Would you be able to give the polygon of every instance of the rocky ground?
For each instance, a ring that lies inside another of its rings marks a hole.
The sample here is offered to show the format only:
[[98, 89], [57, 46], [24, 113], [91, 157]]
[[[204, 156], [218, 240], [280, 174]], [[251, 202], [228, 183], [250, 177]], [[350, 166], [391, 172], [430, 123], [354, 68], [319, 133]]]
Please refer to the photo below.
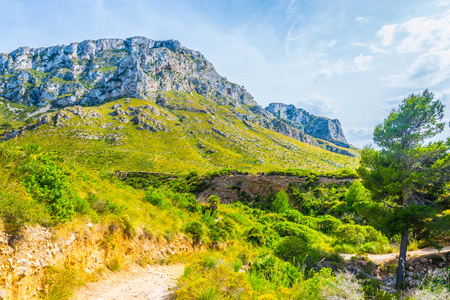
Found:
[[[446, 247], [440, 250], [428, 248], [409, 252], [407, 258], [405, 267], [406, 271], [406, 282], [409, 286], [414, 287], [419, 286], [427, 278], [439, 276], [444, 276], [445, 270], [450, 268], [450, 247]], [[370, 254], [365, 257], [351, 258], [352, 255], [346, 254], [342, 255], [346, 259], [347, 269], [351, 272], [356, 274], [361, 273], [363, 275], [382, 282], [381, 288], [389, 292], [394, 292], [396, 281], [395, 275], [397, 266], [398, 253], [391, 253], [378, 255]]]
[[152, 266], [148, 265], [147, 268], [139, 268], [135, 267], [126, 272], [113, 273], [109, 274], [106, 278], [97, 282], [89, 283], [78, 291], [72, 300], [78, 300], [85, 299], [89, 300], [138, 299], [146, 300], [167, 299], [171, 299], [173, 295], [173, 290], [177, 285], [176, 281], [182, 274], [184, 270], [184, 265], [159, 265]]

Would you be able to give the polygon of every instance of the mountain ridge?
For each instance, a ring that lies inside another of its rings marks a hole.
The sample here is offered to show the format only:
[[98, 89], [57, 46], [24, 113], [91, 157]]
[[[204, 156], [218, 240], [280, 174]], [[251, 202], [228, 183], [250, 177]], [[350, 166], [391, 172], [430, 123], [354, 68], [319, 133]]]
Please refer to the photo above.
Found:
[[[110, 39], [88, 40], [67, 45], [35, 48], [21, 47], [8, 54], [0, 53], [0, 98], [35, 108], [26, 116], [35, 118], [39, 117], [38, 108], [50, 106], [53, 110], [76, 105], [90, 106], [97, 105], [117, 99], [126, 98], [154, 99], [164, 106], [164, 97], [155, 97], [155, 93], [172, 90], [184, 93], [201, 95], [221, 105], [229, 105], [239, 110], [235, 115], [245, 122], [257, 124], [303, 142], [337, 153], [354, 156], [357, 149], [346, 142], [339, 120], [331, 125], [323, 118], [317, 116], [308, 127], [289, 118], [276, 117], [276, 112], [261, 107], [243, 87], [229, 81], [217, 73], [214, 67], [200, 52], [188, 49], [175, 40], [157, 41], [143, 37], [134, 37], [125, 39]], [[332, 134], [333, 130], [341, 134], [337, 138]]]

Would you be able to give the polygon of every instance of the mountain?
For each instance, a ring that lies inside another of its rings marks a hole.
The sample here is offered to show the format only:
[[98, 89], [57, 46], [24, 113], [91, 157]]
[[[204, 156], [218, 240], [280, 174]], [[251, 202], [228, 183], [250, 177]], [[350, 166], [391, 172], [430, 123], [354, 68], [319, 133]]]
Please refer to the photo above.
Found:
[[[299, 168], [332, 169], [352, 165], [354, 161], [342, 158], [302, 144], [306, 143], [349, 156], [357, 156], [357, 149], [346, 143], [338, 121], [329, 125], [325, 118], [310, 116], [306, 127], [281, 111], [282, 105], [270, 105], [268, 109], [263, 109], [243, 87], [228, 81], [217, 73], [212, 64], [200, 53], [183, 47], [178, 41], [154, 41], [141, 36], [125, 39], [104, 39], [38, 49], [23, 47], [8, 54], [0, 54], [0, 104], [0, 134], [7, 140], [21, 135], [21, 141], [33, 141], [51, 148], [65, 149], [69, 153], [76, 151], [85, 153], [87, 161], [94, 160], [101, 161], [97, 151], [113, 152], [110, 165], [140, 169], [155, 167], [162, 172], [167, 164], [148, 164], [149, 155], [171, 157], [190, 170], [202, 163], [206, 169], [225, 167], [261, 170], [280, 168]], [[164, 151], [155, 155], [155, 148], [162, 147]], [[127, 159], [123, 158], [120, 152], [127, 152]], [[339, 128], [333, 128], [332, 124], [338, 124]], [[86, 151], [76, 150], [78, 146]], [[278, 153], [279, 157], [269, 157]]]
[[[309, 141], [310, 144], [317, 145], [319, 144], [321, 139], [322, 140], [330, 142], [336, 146], [349, 149], [356, 149], [355, 147], [348, 143], [345, 137], [340, 121], [336, 119], [333, 120], [328, 118], [315, 116], [300, 108], [297, 108], [293, 105], [289, 105], [281, 103], [271, 103], [264, 109], [268, 112], [275, 116], [279, 119], [287, 121], [291, 126], [312, 137], [319, 140], [313, 141]], [[342, 153], [343, 154], [351, 155], [352, 154]]]
[[0, 73], [1, 77], [0, 96], [13, 102], [29, 105], [43, 106], [51, 101], [52, 105], [62, 107], [80, 104], [92, 105], [123, 97], [144, 98], [151, 92], [159, 90], [173, 90], [190, 93], [194, 92], [213, 99], [222, 104], [241, 105], [257, 105], [251, 95], [241, 87], [228, 81], [217, 73], [211, 63], [206, 60], [202, 54], [184, 47], [177, 41], [156, 41], [142, 37], [123, 39], [113, 39], [87, 40], [80, 43], [74, 43], [67, 45], [33, 49], [22, 47], [8, 54], [0, 53]]

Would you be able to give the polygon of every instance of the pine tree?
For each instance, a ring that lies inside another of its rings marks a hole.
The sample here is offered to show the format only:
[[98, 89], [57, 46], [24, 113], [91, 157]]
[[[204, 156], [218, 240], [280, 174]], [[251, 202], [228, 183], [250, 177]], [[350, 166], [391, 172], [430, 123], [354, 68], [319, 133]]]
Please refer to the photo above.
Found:
[[386, 232], [392, 235], [401, 233], [401, 242], [397, 273], [397, 288], [403, 288], [405, 280], [405, 266], [409, 232], [413, 232], [423, 238], [430, 238], [432, 223], [438, 219], [438, 213], [449, 206], [447, 194], [447, 189], [450, 178], [450, 139], [445, 143], [441, 141], [427, 143], [427, 140], [442, 132], [445, 126], [442, 122], [444, 106], [439, 100], [434, 100], [434, 94], [426, 90], [420, 94], [412, 94], [404, 100], [398, 109], [394, 109], [384, 121], [375, 128], [374, 135], [374, 141], [382, 149], [378, 151], [370, 147], [363, 148], [360, 165], [358, 172], [363, 180], [364, 186], [372, 193], [372, 201], [377, 202], [382, 206], [385, 213], [382, 220], [377, 220]]

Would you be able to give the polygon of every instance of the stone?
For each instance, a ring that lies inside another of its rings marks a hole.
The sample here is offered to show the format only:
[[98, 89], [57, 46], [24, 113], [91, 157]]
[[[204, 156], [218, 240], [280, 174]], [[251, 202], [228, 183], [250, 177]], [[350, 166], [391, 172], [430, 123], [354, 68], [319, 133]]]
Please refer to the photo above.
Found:
[[117, 116], [125, 114], [125, 111], [122, 109], [118, 107], [119, 108], [116, 108], [114, 112], [111, 113], [111, 116]]
[[58, 111], [53, 117], [54, 122], [54, 126], [59, 127], [64, 126], [65, 121], [71, 119], [71, 117], [66, 111], [62, 110]]
[[414, 279], [410, 281], [410, 285], [414, 287], [419, 286], [421, 283], [421, 281], [417, 279]]
[[424, 263], [422, 264], [427, 264], [428, 262], [428, 261], [425, 257], [421, 257], [423, 258], [420, 258], [420, 262]]
[[132, 120], [135, 126], [136, 125], [141, 125], [145, 123], [145, 118], [144, 118], [140, 116], [135, 116]]
[[36, 127], [39, 126], [50, 123], [51, 120], [49, 115], [45, 114], [40, 116], [39, 116], [36, 121]]

